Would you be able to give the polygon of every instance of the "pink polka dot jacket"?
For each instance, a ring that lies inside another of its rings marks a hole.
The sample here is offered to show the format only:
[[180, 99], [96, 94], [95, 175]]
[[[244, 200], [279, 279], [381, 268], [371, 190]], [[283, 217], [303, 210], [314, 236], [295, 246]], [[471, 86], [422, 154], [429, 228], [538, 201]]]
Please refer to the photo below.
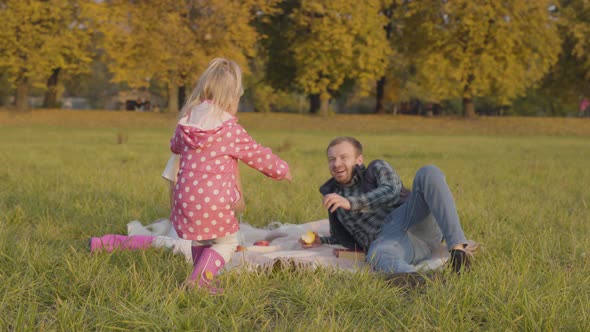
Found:
[[234, 116], [214, 128], [206, 130], [190, 125], [183, 125], [182, 121], [178, 124], [171, 142], [171, 151], [176, 154], [180, 154], [180, 166], [177, 183], [174, 192], [174, 203], [170, 218], [179, 236], [183, 239], [200, 241], [219, 238], [238, 232], [239, 224], [232, 209], [233, 204], [239, 199], [241, 194], [237, 188], [235, 177], [238, 159], [269, 177], [280, 180], [287, 175], [289, 168], [287, 163], [272, 153], [271, 149], [262, 146], [255, 141], [238, 122]]

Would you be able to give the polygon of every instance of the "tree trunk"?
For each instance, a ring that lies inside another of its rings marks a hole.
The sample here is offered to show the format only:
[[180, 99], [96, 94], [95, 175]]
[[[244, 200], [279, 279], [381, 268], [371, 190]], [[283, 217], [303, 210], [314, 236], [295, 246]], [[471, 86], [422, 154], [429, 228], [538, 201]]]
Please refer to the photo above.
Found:
[[178, 92], [178, 104], [181, 109], [186, 100], [186, 85], [183, 85], [179, 87]]
[[323, 117], [327, 117], [329, 112], [329, 107], [330, 95], [327, 93], [322, 93], [320, 96], [320, 112]]
[[462, 99], [463, 109], [463, 114], [465, 118], [475, 118], [476, 116], [473, 100], [474, 99], [465, 97]]
[[384, 105], [384, 93], [386, 81], [386, 77], [382, 76], [377, 82], [376, 91], [376, 107], [375, 112], [379, 114], [383, 114], [387, 112], [386, 111]]
[[310, 94], [309, 97], [310, 107], [309, 112], [312, 114], [317, 114], [320, 108], [320, 95], [318, 94]]
[[44, 96], [43, 107], [48, 108], [53, 108], [58, 106], [57, 98], [58, 86], [57, 88], [58, 82], [59, 74], [61, 70], [59, 67], [54, 69], [51, 75], [47, 81], [47, 89]]
[[[377, 81], [376, 92], [376, 105], [375, 112], [379, 114], [383, 114], [387, 112], [384, 106], [384, 101], [386, 80], [386, 76], [384, 75]], [[384, 27], [385, 34], [387, 42], [390, 42], [393, 30], [392, 18], [397, 6], [396, 2], [393, 2], [387, 7], [382, 10], [382, 13], [388, 18], [388, 23]]]
[[173, 83], [168, 83], [168, 107], [167, 107], [170, 112], [177, 112], [179, 111], [179, 107], [178, 100], [179, 90], [177, 85]]
[[26, 77], [22, 77], [17, 80], [16, 94], [15, 99], [15, 105], [17, 110], [22, 111], [26, 111], [29, 109], [28, 100], [28, 89], [29, 91], [28, 82], [28, 78]]
[[475, 118], [476, 116], [473, 100], [473, 94], [471, 90], [470, 83], [474, 81], [474, 76], [470, 74], [464, 87], [462, 103], [463, 109], [463, 114], [464, 118]]

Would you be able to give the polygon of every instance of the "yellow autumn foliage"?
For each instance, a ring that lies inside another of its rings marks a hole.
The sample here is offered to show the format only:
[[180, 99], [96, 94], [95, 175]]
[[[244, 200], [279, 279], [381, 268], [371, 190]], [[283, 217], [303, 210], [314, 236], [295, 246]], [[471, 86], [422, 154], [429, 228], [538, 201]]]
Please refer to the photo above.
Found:
[[559, 53], [561, 40], [557, 28], [557, 19], [548, 9], [550, 4], [549, 0], [527, 1], [512, 0], [502, 1], [483, 1], [457, 0], [445, 2], [437, 0], [408, 2], [406, 10], [398, 12], [403, 24], [403, 39], [399, 39], [406, 44], [409, 55], [413, 57], [416, 68], [416, 81], [436, 98], [461, 98], [469, 100], [475, 97], [485, 96], [495, 100], [500, 104], [507, 104], [540, 81], [556, 61]]
[[387, 21], [385, 17], [379, 13], [380, 9], [380, 1], [375, 0], [359, 1], [346, 1], [324, 0], [317, 1], [305, 0], [293, 11], [292, 18], [295, 25], [293, 33], [285, 35], [291, 40], [290, 48], [294, 55], [296, 66], [296, 83], [306, 94], [319, 94], [323, 99], [330, 97], [330, 91], [337, 91], [346, 79], [355, 79], [364, 90], [368, 92], [371, 82], [383, 74], [386, 64], [386, 59], [391, 50], [388, 44], [383, 28]]
[[42, 87], [54, 69], [59, 68], [71, 73], [78, 73], [87, 71], [87, 64], [91, 62], [89, 30], [84, 25], [84, 5], [83, 1], [63, 0], [42, 1], [38, 0], [7, 0], [1, 2], [0, 11], [0, 69], [8, 73], [10, 81], [19, 89], [25, 89], [22, 94], [17, 94], [17, 105], [26, 101], [26, 90], [29, 84], [36, 84]]

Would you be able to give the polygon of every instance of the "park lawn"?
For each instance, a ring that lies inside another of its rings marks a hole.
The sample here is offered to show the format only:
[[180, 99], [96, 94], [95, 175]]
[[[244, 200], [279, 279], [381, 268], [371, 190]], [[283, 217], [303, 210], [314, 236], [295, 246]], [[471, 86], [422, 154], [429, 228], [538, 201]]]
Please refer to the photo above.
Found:
[[382, 276], [364, 271], [354, 274], [323, 269], [250, 273], [228, 272], [219, 278], [225, 291], [223, 296], [209, 296], [197, 291], [185, 291], [179, 287], [191, 270], [182, 257], [160, 250], [90, 255], [87, 248], [88, 237], [110, 233], [125, 233], [127, 222], [136, 219], [146, 223], [168, 215], [167, 187], [160, 176], [169, 155], [168, 144], [176, 117], [171, 114], [48, 110], [22, 114], [0, 111], [0, 322], [0, 330], [241, 330], [308, 330], [315, 331], [372, 330], [462, 331], [481, 330], [587, 330], [590, 322], [590, 124], [587, 119], [543, 118], [484, 118], [474, 119], [341, 115], [326, 118], [289, 114], [239, 114], [240, 121], [258, 142], [268, 146], [291, 164], [294, 183], [275, 182], [244, 166], [242, 172], [247, 209], [241, 219], [259, 227], [273, 222], [300, 223], [326, 218], [317, 189], [328, 177], [324, 146], [336, 135], [354, 135], [364, 143], [366, 160], [381, 158], [392, 163], [408, 187], [420, 165], [435, 164], [446, 173], [467, 237], [481, 243], [472, 272], [459, 277], [446, 274], [444, 281], [411, 290], [388, 285]]

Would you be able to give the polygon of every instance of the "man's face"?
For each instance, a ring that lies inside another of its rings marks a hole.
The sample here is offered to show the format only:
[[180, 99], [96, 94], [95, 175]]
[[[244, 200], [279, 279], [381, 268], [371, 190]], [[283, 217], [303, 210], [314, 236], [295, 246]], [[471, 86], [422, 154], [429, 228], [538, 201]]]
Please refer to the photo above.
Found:
[[329, 148], [327, 153], [328, 157], [328, 164], [330, 172], [334, 179], [341, 184], [346, 184], [351, 181], [353, 174], [354, 167], [363, 163], [363, 159], [362, 155], [358, 155], [353, 145], [345, 141]]

